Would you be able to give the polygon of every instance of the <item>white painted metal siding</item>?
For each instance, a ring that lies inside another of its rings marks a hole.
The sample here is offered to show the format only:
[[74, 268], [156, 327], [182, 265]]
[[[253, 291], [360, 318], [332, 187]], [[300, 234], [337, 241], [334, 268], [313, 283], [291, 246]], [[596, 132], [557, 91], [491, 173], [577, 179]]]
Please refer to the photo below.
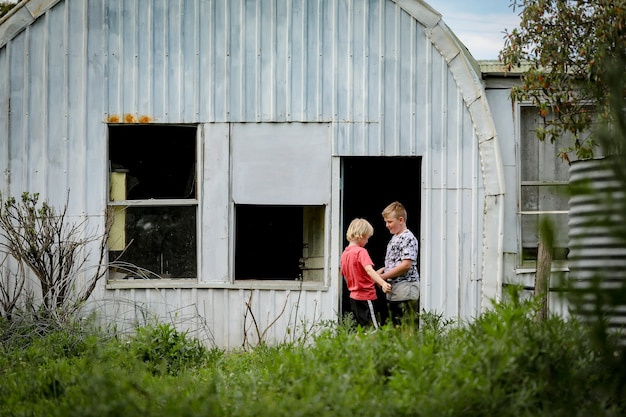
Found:
[[[257, 123], [322, 122], [332, 124], [332, 156], [422, 156], [422, 202], [421, 248], [422, 307], [459, 318], [475, 317], [489, 297], [498, 296], [501, 283], [502, 169], [495, 131], [481, 85], [467, 56], [433, 10], [420, 0], [40, 0], [40, 10], [21, 10], [0, 28], [0, 169], [5, 177], [0, 190], [16, 195], [24, 191], [39, 192], [54, 204], [62, 204], [70, 189], [70, 212], [102, 219], [107, 200], [107, 123], [202, 123], [207, 134], [205, 152], [229, 152], [211, 132], [226, 135], [220, 126], [229, 123]], [[192, 308], [207, 324], [219, 344], [234, 345], [241, 340], [243, 310], [249, 293], [244, 289], [185, 288], [108, 290], [102, 287], [97, 297], [110, 301], [108, 309], [122, 308], [121, 318], [143, 303], [157, 307], [162, 315]], [[336, 266], [341, 245], [338, 161], [333, 162], [331, 224], [331, 286], [325, 290], [301, 292], [301, 314], [319, 314], [321, 319], [337, 316], [339, 276]], [[263, 318], [276, 315], [289, 291], [253, 290]], [[205, 239], [223, 239], [228, 233], [221, 224], [204, 222], [202, 228]], [[229, 211], [211, 201], [202, 214], [206, 220], [224, 220]], [[204, 262], [220, 261], [224, 252], [209, 252]], [[14, 30], [16, 22], [32, 20], [22, 31]], [[228, 198], [228, 190], [212, 189], [212, 193]], [[205, 179], [214, 167], [205, 167]], [[133, 302], [121, 308], [123, 298]], [[491, 274], [485, 285], [483, 272]]]

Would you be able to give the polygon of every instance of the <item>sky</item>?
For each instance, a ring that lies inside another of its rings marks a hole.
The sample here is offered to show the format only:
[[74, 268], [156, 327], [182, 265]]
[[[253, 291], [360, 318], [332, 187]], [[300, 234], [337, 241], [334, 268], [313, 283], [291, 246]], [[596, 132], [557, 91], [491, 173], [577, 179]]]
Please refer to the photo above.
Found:
[[510, 31], [518, 26], [520, 9], [514, 11], [510, 6], [512, 0], [424, 0], [442, 15], [442, 19], [467, 48], [476, 60], [497, 60], [499, 51], [504, 47], [504, 29]]

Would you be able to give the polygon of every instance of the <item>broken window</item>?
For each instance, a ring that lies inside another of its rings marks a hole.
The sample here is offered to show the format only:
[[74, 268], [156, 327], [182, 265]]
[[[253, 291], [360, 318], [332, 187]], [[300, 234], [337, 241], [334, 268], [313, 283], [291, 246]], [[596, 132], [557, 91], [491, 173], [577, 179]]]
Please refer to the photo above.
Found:
[[109, 258], [111, 270], [110, 279], [173, 278], [197, 278], [197, 221], [198, 203], [197, 199], [196, 126], [135, 125], [129, 126], [109, 126], [109, 139], [108, 144], [110, 179], [109, 212], [113, 217], [113, 225], [109, 237]]
[[569, 204], [568, 195], [569, 165], [558, 156], [559, 150], [567, 147], [572, 140], [568, 135], [556, 139], [553, 143], [549, 141], [539, 141], [536, 136], [535, 129], [543, 122], [538, 113], [537, 108], [523, 105], [520, 109], [521, 130], [520, 135], [520, 177], [521, 183], [519, 212], [521, 221], [521, 241], [522, 245], [521, 258], [522, 264], [536, 261], [538, 249], [540, 218], [547, 217], [555, 231], [553, 253], [553, 261], [566, 260], [568, 252], [568, 220]]
[[237, 204], [235, 208], [236, 231], [235, 254], [235, 279], [266, 279], [285, 280], [322, 281], [324, 273], [324, 206], [282, 206]]

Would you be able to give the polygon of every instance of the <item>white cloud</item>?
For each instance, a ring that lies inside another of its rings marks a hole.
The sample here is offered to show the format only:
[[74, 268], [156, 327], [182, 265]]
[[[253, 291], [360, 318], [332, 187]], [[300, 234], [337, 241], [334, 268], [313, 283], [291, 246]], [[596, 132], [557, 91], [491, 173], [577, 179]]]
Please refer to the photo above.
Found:
[[504, 45], [504, 33], [505, 29], [509, 31], [518, 26], [519, 20], [518, 12], [508, 7], [510, 0], [482, 0], [478, 1], [456, 0], [426, 0], [429, 4], [442, 14], [443, 20], [476, 59], [497, 59], [500, 51]]

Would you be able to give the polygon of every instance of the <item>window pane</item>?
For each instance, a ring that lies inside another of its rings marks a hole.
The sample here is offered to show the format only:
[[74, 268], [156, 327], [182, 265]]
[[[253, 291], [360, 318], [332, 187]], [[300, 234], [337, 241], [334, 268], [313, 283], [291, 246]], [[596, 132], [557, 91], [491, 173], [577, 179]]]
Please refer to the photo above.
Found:
[[[563, 261], [567, 260], [568, 254], [570, 249], [566, 247], [553, 247], [552, 261]], [[536, 261], [538, 257], [538, 248], [534, 247], [530, 248], [524, 247], [522, 250], [522, 261]]]
[[[137, 278], [193, 278], [197, 277], [196, 256], [196, 206], [176, 206], [174, 207], [130, 207], [125, 209], [125, 239], [129, 246], [118, 261], [130, 264], [151, 272], [138, 273], [134, 267], [124, 268], [117, 268], [118, 272]], [[113, 261], [120, 255], [121, 251], [109, 251], [109, 260]], [[117, 264], [110, 265], [115, 268]]]
[[[538, 215], [521, 215], [522, 229], [522, 237], [523, 257], [526, 259], [536, 259], [536, 250], [539, 239], [539, 219], [542, 217]], [[564, 259], [567, 253], [568, 239], [568, 213], [560, 213], [558, 214], [549, 214], [541, 215], [548, 218], [555, 232], [554, 249], [555, 247], [553, 259]]]
[[522, 194], [521, 207], [522, 211], [544, 211], [567, 210], [569, 209], [569, 198], [567, 194], [567, 185], [559, 185], [557, 186], [522, 186]]
[[568, 181], [569, 165], [559, 157], [559, 151], [569, 146], [571, 142], [571, 135], [566, 134], [558, 138], [552, 144], [549, 140], [541, 142], [536, 136], [536, 127], [543, 124], [543, 120], [539, 117], [537, 108], [524, 106], [520, 108], [521, 118], [521, 135], [520, 139], [521, 161], [521, 181]]
[[[168, 126], [142, 125], [140, 126], [111, 126], [109, 132], [109, 149], [110, 169], [112, 173], [118, 173], [125, 176], [122, 194], [129, 200], [142, 199], [175, 199], [196, 198], [196, 170], [195, 166], [196, 156], [196, 126]], [[111, 200], [119, 199], [112, 195]]]

